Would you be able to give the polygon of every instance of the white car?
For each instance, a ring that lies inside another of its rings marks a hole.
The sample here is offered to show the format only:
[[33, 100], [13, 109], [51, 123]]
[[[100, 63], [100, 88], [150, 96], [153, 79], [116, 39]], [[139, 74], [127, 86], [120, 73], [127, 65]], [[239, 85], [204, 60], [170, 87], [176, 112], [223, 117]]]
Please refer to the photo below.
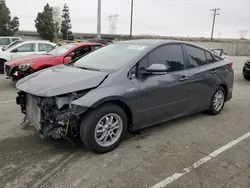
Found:
[[51, 49], [57, 44], [46, 41], [26, 41], [15, 45], [9, 48], [4, 51], [0, 50], [0, 73], [3, 73], [4, 71], [4, 63], [13, 59], [15, 59], [21, 57], [32, 55], [38, 55], [43, 54]]
[[5, 36], [7, 37], [0, 37], [0, 47], [3, 47], [8, 45], [13, 42], [17, 40], [23, 40], [19, 37], [9, 37]]

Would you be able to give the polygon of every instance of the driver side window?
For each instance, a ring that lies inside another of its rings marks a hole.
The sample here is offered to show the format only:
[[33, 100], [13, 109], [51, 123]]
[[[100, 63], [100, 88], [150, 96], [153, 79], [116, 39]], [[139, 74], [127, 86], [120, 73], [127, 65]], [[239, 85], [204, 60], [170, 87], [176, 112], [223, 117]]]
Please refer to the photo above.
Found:
[[71, 54], [70, 57], [72, 54], [72, 60], [76, 58], [80, 57], [92, 51], [92, 48], [89, 46], [85, 46], [81, 47], [70, 53]]
[[167, 68], [167, 72], [172, 72], [182, 70], [184, 69], [184, 59], [183, 52], [182, 48], [180, 44], [169, 44], [171, 45], [167, 45], [161, 46], [157, 48], [150, 53], [148, 57], [148, 62], [147, 67], [148, 67], [153, 64], [162, 64], [166, 66]]
[[35, 43], [29, 43], [27, 44], [21, 45], [20, 47], [16, 48], [17, 52], [35, 52]]

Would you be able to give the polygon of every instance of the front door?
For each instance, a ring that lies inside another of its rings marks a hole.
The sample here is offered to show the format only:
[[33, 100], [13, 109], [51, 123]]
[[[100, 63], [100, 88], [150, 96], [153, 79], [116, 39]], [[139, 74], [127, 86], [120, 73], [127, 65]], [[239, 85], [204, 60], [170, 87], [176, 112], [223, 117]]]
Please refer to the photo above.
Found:
[[33, 55], [36, 53], [36, 43], [28, 43], [21, 45], [18, 47], [12, 50], [11, 55], [12, 59], [16, 59], [17, 58], [26, 56]]
[[[140, 100], [140, 109], [138, 113], [140, 113], [140, 119], [147, 123], [158, 121], [165, 120], [182, 115], [186, 113], [187, 102], [188, 92], [188, 87], [186, 83], [189, 75], [188, 71], [185, 68], [185, 62], [183, 53], [183, 49], [181, 44], [169, 44], [167, 45], [161, 46], [155, 49], [140, 62], [138, 67], [139, 71]], [[162, 64], [166, 65], [167, 69], [167, 73], [162, 75], [153, 74], [151, 75], [144, 75], [140, 74], [140, 71], [144, 70], [152, 64]]]

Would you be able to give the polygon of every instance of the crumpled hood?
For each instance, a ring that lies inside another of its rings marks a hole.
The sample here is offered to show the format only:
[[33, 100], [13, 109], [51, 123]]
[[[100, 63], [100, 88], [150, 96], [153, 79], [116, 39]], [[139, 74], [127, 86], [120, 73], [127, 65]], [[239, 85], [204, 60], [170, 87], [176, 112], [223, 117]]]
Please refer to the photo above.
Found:
[[31, 56], [27, 56], [14, 59], [7, 62], [7, 65], [12, 66], [10, 67], [15, 66], [22, 64], [31, 63], [36, 63], [40, 61], [47, 61], [52, 60], [58, 56], [42, 55], [33, 55]]
[[16, 85], [17, 89], [21, 90], [26, 92], [37, 96], [48, 97], [69, 93], [82, 90], [87, 89], [93, 88], [97, 86], [105, 79], [108, 74], [107, 72], [91, 71], [82, 69], [63, 65], [59, 65], [54, 67], [42, 70], [34, 73], [18, 81]]

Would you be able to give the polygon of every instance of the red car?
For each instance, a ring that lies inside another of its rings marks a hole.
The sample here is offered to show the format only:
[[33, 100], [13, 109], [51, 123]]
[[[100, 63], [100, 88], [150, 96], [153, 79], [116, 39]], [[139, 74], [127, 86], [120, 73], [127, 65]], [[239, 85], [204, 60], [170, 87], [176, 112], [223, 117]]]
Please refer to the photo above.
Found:
[[95, 50], [103, 46], [102, 44], [94, 43], [72, 43], [70, 44], [64, 44], [49, 51], [43, 55], [26, 56], [26, 57], [15, 59], [5, 63], [5, 67], [4, 70], [7, 77], [7, 79], [12, 79], [12, 81], [16, 81], [30, 74], [43, 69], [54, 66], [62, 64], [66, 64], [77, 58]]

